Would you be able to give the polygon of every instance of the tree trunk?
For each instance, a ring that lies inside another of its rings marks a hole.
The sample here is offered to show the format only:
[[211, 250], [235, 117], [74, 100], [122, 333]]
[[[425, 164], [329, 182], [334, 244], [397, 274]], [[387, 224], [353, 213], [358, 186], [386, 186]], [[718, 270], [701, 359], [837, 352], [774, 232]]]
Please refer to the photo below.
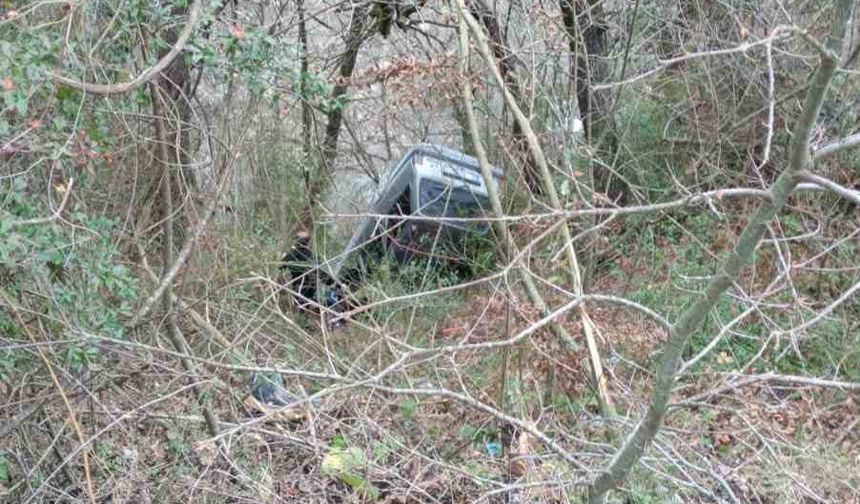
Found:
[[[307, 34], [304, 4], [304, 0], [297, 0], [298, 20], [298, 37], [301, 50], [300, 61], [300, 71], [299, 92], [301, 100], [302, 132], [304, 155], [308, 158], [304, 161], [308, 162], [310, 157], [312, 132], [312, 113], [307, 94], [307, 81], [309, 74], [308, 47], [308, 38]], [[309, 172], [307, 166], [304, 166], [304, 173], [305, 187], [309, 188]]]
[[[191, 78], [191, 68], [181, 53], [149, 84], [154, 109], [159, 111], [155, 121], [156, 130], [159, 147], [156, 151], [161, 162], [166, 169], [164, 176], [171, 186], [172, 201], [175, 215], [169, 215], [166, 205], [155, 205], [159, 209], [153, 217], [158, 220], [169, 218], [177, 246], [181, 246], [189, 222], [182, 217], [181, 203], [197, 185], [195, 173], [190, 167], [191, 137], [188, 125], [191, 119], [191, 105], [190, 101], [194, 82]], [[164, 31], [162, 37], [166, 43], [166, 47], [159, 50], [157, 56], [159, 60], [166, 56], [179, 37], [179, 27], [172, 26]], [[189, 10], [187, 6], [171, 8], [171, 15], [177, 18], [185, 17]], [[151, 198], [158, 198], [157, 193], [153, 191]]]
[[[468, 4], [469, 11], [483, 26], [488, 36], [493, 54], [508, 89], [515, 98], [518, 104], [522, 106], [524, 102], [520, 87], [514, 72], [513, 58], [507, 46], [505, 36], [495, 15], [482, 0], [470, 0]], [[530, 191], [535, 194], [544, 194], [535, 160], [529, 149], [524, 133], [518, 122], [514, 120], [511, 133], [515, 150], [519, 153], [523, 168], [522, 173], [525, 181]]]
[[[608, 164], [612, 164], [617, 148], [617, 141], [607, 98], [592, 89], [592, 82], [604, 80], [607, 74], [605, 64], [599, 59], [606, 56], [607, 48], [607, 29], [604, 12], [601, 3], [596, 0], [559, 0], [560, 8], [567, 38], [573, 67], [572, 76], [580, 118], [582, 122], [586, 142], [596, 149], [596, 155], [603, 158]], [[624, 192], [619, 187], [612, 187], [611, 173], [601, 164], [593, 164], [594, 182], [594, 190], [611, 194]]]
[[357, 59], [360, 48], [369, 36], [365, 31], [367, 20], [367, 10], [365, 6], [354, 10], [350, 27], [345, 40], [345, 49], [341, 59], [338, 75], [338, 80], [331, 94], [329, 102], [333, 105], [327, 114], [327, 121], [318, 170], [315, 176], [311, 178], [307, 190], [307, 199], [305, 208], [299, 219], [299, 228], [307, 230], [312, 228], [314, 212], [322, 196], [329, 184], [332, 169], [337, 153], [337, 146], [342, 123], [345, 105], [341, 101], [346, 94]]
[[[190, 140], [189, 131], [187, 125], [191, 116], [190, 99], [191, 87], [190, 68], [186, 60], [181, 55], [172, 61], [158, 77], [155, 82], [160, 94], [165, 100], [165, 106], [162, 110], [166, 117], [173, 119], [164, 123], [166, 140], [171, 144], [171, 160], [181, 171], [181, 175], [186, 187], [194, 187], [196, 184], [193, 172], [185, 169], [189, 164]], [[167, 47], [160, 50], [158, 54], [159, 59], [164, 57], [177, 40], [178, 32], [176, 28], [172, 27], [165, 32], [164, 37]], [[171, 15], [179, 17], [185, 16], [188, 12], [188, 6], [178, 7], [171, 8]]]

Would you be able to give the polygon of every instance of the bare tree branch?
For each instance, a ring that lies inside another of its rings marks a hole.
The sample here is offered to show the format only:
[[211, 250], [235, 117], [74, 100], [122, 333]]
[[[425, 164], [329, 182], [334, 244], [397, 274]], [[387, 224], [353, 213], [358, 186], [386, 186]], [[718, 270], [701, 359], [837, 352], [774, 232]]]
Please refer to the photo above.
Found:
[[[512, 111], [524, 134], [529, 148], [538, 168], [538, 172], [544, 191], [548, 195], [552, 209], [561, 210], [562, 206], [546, 158], [530, 122], [521, 109], [494, 60], [483, 30], [471, 14], [467, 11], [464, 0], [457, 0], [460, 14], [473, 34], [482, 58], [490, 68], [496, 82], [503, 94], [506, 103]], [[607, 386], [594, 333], [593, 323], [583, 307], [577, 307], [577, 313], [580, 317], [584, 337], [589, 354], [593, 385], [596, 389], [601, 411], [604, 416], [614, 416], [614, 408]], [[568, 263], [568, 267], [565, 271], [572, 285], [572, 290], [577, 296], [581, 296], [583, 288], [579, 261], [575, 252], [569, 228], [565, 225], [561, 227], [561, 233]]]
[[810, 183], [815, 184], [829, 190], [842, 197], [856, 204], [860, 204], [860, 191], [847, 188], [822, 176], [816, 175], [807, 171], [800, 172], [800, 177], [804, 180]]
[[820, 311], [810, 320], [796, 327], [774, 333], [775, 335], [788, 334], [793, 334], [805, 330], [819, 322], [832, 312], [835, 309], [853, 296], [860, 288], [860, 282], [857, 282], [830, 304]]
[[[570, 219], [594, 216], [607, 216], [612, 217], [654, 213], [703, 204], [712, 205], [716, 202], [730, 199], [743, 198], [753, 198], [770, 199], [770, 193], [766, 190], [751, 188], [727, 188], [701, 192], [685, 197], [669, 201], [644, 205], [631, 205], [619, 207], [598, 207], [513, 215], [472, 217], [424, 216], [420, 215], [410, 216], [410, 220], [421, 221], [459, 222], [500, 221], [516, 222], [563, 218]], [[363, 218], [369, 216], [377, 218], [385, 218], [396, 217], [395, 215], [366, 213], [357, 214], [337, 213], [330, 216], [346, 218]], [[823, 188], [816, 184], [808, 183], [798, 185], [795, 191], [819, 191]]]
[[860, 146], [860, 132], [854, 134], [836, 141], [827, 144], [818, 148], [813, 151], [813, 156], [816, 160], [833, 155], [849, 148]]
[[[668, 341], [663, 345], [662, 354], [657, 369], [649, 406], [645, 415], [620, 448], [606, 469], [598, 477], [589, 490], [588, 501], [592, 504], [603, 503], [608, 493], [620, 485], [654, 439], [664, 419], [675, 384], [675, 379], [685, 349], [691, 336], [701, 325], [710, 310], [739, 276], [744, 266], [753, 262], [756, 247], [771, 221], [785, 205], [788, 197], [798, 184], [800, 174], [810, 163], [810, 140], [827, 92], [837, 67], [837, 59], [824, 53], [819, 66], [813, 76], [800, 117], [794, 129], [790, 152], [789, 165], [768, 190], [772, 197], [763, 202], [744, 228], [731, 254], [723, 264], [720, 272], [712, 277], [705, 291], [680, 317], [669, 331]], [[842, 46], [851, 14], [852, 0], [839, 0], [836, 5], [836, 14], [828, 46], [835, 54]]]
[[192, 6], [187, 21], [172, 48], [157, 62], [130, 81], [112, 84], [97, 84], [76, 80], [53, 72], [49, 73], [56, 82], [89, 93], [100, 95], [108, 95], [123, 94], [140, 87], [159, 75], [164, 70], [182, 53], [200, 18], [205, 0], [196, 0]]

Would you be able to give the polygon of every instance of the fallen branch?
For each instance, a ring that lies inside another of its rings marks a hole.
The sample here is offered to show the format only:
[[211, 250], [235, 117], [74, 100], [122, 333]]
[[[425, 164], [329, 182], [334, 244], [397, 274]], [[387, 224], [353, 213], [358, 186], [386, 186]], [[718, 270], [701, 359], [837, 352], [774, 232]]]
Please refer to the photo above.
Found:
[[716, 388], [672, 404], [673, 407], [693, 405], [700, 404], [710, 398], [728, 392], [732, 392], [742, 387], [765, 382], [777, 382], [811, 387], [830, 388], [835, 388], [845, 391], [860, 391], [860, 383], [855, 383], [792, 375], [782, 375], [769, 372], [764, 374], [754, 375], [746, 375], [738, 373], [732, 373], [727, 376], [733, 381]]
[[759, 375], [750, 376], [733, 373], [731, 376], [736, 378], [743, 377], [748, 378], [741, 384], [744, 385], [767, 381], [779, 382], [798, 385], [828, 388], [837, 388], [842, 390], [853, 391], [860, 390], [860, 383], [845, 382], [818, 378], [793, 375], [785, 375], [770, 372]]

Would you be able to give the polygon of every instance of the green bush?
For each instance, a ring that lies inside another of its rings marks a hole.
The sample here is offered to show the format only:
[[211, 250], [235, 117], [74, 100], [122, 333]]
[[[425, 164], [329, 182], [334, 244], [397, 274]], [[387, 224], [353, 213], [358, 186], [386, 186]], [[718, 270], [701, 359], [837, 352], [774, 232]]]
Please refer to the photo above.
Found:
[[[65, 353], [69, 366], [76, 369], [89, 365], [99, 357], [95, 346], [87, 343], [86, 335], [90, 334], [115, 338], [124, 338], [123, 320], [131, 316], [133, 303], [138, 299], [139, 285], [134, 273], [117, 259], [115, 246], [117, 221], [103, 217], [94, 217], [74, 208], [68, 209], [67, 222], [56, 221], [29, 225], [17, 225], [21, 220], [51, 213], [39, 200], [41, 191], [31, 190], [25, 177], [19, 175], [10, 181], [10, 190], [0, 206], [0, 269], [7, 294], [28, 311], [39, 314], [44, 328], [53, 338], [76, 340], [66, 346]], [[15, 337], [22, 337], [24, 333], [10, 313], [0, 312], [0, 325]], [[0, 359], [3, 374], [8, 376], [25, 357], [6, 352]]]

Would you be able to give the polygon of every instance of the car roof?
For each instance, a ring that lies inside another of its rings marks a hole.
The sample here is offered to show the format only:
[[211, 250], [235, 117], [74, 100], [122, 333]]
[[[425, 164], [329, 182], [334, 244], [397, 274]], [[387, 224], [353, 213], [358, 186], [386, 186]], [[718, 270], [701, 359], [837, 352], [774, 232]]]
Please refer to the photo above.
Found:
[[[426, 143], [414, 145], [401, 159], [405, 158], [413, 154], [418, 153], [426, 154], [431, 156], [448, 160], [460, 164], [464, 165], [476, 171], [480, 172], [480, 164], [477, 159], [464, 153], [449, 148], [441, 145]], [[503, 172], [496, 167], [491, 165], [490, 167], [494, 177], [499, 178], [503, 178]]]

